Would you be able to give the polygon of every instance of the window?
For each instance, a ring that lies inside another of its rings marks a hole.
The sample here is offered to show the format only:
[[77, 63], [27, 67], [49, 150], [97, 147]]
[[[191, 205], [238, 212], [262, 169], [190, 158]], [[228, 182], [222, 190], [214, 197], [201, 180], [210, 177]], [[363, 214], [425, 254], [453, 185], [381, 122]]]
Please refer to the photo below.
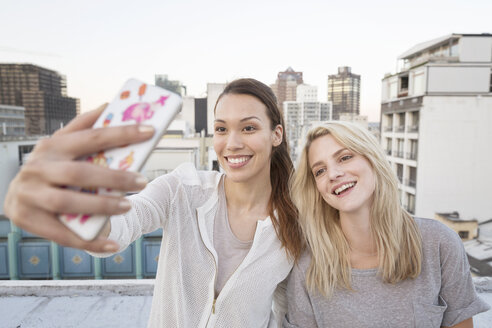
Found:
[[458, 233], [461, 239], [468, 239], [469, 233], [468, 231], [459, 231]]
[[491, 70], [490, 79], [490, 87], [489, 92], [492, 92], [492, 72]]

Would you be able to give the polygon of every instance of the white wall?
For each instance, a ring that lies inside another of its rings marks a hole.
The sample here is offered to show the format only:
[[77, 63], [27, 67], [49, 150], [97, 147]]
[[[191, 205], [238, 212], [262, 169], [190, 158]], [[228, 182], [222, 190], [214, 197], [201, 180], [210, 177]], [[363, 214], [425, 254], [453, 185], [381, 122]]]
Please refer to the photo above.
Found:
[[224, 89], [226, 85], [225, 83], [207, 83], [207, 126], [208, 134], [211, 135], [213, 134], [214, 116], [214, 109], [217, 99]]
[[151, 180], [161, 175], [169, 172], [173, 170], [182, 163], [189, 162], [193, 163], [198, 169], [199, 165], [199, 148], [192, 148], [190, 149], [155, 149], [150, 156], [142, 172], [149, 180]]
[[195, 98], [192, 96], [184, 96], [183, 98], [183, 102], [182, 109], [180, 115], [183, 120], [189, 123], [190, 128], [194, 131], [195, 129]]
[[429, 74], [428, 81], [427, 92], [445, 92], [449, 93], [458, 92], [468, 92], [489, 93], [490, 84], [491, 66], [475, 67], [469, 67], [463, 66], [459, 67], [445, 66], [428, 66], [428, 73]]
[[466, 97], [426, 96], [424, 100], [423, 107], [420, 114], [416, 196], [416, 216], [433, 217], [435, 212], [444, 212], [459, 211], [461, 218], [484, 220], [492, 218], [492, 128], [492, 96], [472, 96]]
[[18, 145], [34, 145], [36, 142], [36, 140], [28, 140], [26, 141], [18, 141], [0, 142], [0, 199], [1, 203], [0, 210], [0, 214], [4, 214], [3, 210], [3, 206], [8, 187], [11, 181], [19, 171], [19, 160]]
[[464, 37], [460, 38], [459, 43], [459, 58], [460, 62], [492, 62], [492, 36], [490, 37]]

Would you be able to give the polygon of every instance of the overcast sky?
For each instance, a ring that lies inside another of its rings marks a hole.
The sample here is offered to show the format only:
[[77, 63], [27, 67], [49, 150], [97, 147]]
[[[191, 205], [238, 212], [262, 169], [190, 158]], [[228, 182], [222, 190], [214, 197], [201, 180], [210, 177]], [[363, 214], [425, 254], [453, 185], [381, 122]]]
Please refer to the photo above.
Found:
[[278, 72], [290, 66], [304, 73], [304, 83], [318, 86], [318, 99], [326, 101], [327, 75], [337, 73], [337, 66], [351, 66], [354, 73], [361, 75], [361, 114], [369, 116], [370, 121], [379, 121], [381, 82], [385, 72], [395, 72], [397, 56], [418, 43], [452, 33], [492, 33], [492, 0], [384, 1], [311, 1], [255, 1], [147, 1], [143, 0], [95, 1], [40, 1], [28, 0], [20, 1], [0, 0], [0, 63], [31, 63], [55, 70], [67, 76], [68, 96], [80, 98], [82, 111], [90, 110], [111, 99], [127, 78], [134, 77], [153, 84], [155, 74], [168, 74], [169, 78], [182, 81], [188, 88], [188, 95], [205, 96], [206, 82], [225, 82], [240, 77], [252, 77], [269, 84], [274, 83]]

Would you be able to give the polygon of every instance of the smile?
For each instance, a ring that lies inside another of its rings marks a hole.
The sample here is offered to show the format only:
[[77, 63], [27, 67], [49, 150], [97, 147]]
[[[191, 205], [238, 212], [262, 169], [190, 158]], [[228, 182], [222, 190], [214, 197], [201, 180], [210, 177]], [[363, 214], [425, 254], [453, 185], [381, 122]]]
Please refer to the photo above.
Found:
[[232, 164], [238, 164], [243, 163], [250, 159], [250, 156], [246, 156], [242, 157], [226, 157], [227, 161]]
[[331, 192], [337, 196], [349, 189], [355, 186], [356, 184], [356, 182], [351, 182], [344, 184], [340, 186]]

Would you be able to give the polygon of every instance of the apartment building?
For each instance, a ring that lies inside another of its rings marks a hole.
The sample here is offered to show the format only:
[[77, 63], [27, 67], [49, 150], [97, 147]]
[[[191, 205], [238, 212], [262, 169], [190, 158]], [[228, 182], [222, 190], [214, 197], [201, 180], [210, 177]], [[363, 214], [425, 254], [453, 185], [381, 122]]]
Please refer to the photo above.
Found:
[[446, 213], [459, 212], [462, 219], [476, 219], [480, 221], [492, 218], [490, 186], [492, 182], [492, 128], [492, 34], [452, 34], [416, 45], [398, 57], [399, 65], [398, 73], [385, 75], [382, 82], [381, 127], [381, 143], [398, 177], [402, 203], [409, 212], [421, 217], [434, 217], [435, 213]]

